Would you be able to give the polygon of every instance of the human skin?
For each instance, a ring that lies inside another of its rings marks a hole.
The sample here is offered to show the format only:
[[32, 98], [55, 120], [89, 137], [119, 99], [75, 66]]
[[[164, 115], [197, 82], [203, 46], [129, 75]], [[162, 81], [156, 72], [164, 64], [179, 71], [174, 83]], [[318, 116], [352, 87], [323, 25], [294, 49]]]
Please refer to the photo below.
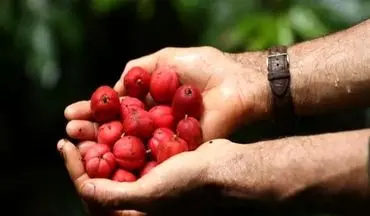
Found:
[[[180, 78], [181, 82], [197, 86], [202, 92], [204, 107], [204, 112], [201, 121], [204, 136], [204, 140], [226, 137], [242, 124], [246, 124], [261, 118], [266, 115], [267, 111], [266, 101], [259, 99], [265, 97], [268, 85], [265, 80], [265, 74], [257, 68], [257, 61], [255, 66], [248, 68], [244, 67], [241, 63], [237, 62], [231, 57], [216, 49], [211, 47], [195, 47], [191, 48], [165, 48], [153, 54], [136, 59], [128, 62], [123, 72], [121, 77], [114, 87], [120, 96], [124, 96], [125, 90], [122, 80], [124, 76], [130, 68], [139, 65], [151, 72], [159, 65], [163, 65], [175, 68]], [[71, 138], [82, 140], [90, 140], [96, 137], [97, 125], [89, 121], [92, 117], [89, 105], [90, 101], [79, 101], [68, 106], [65, 110], [65, 116], [69, 121], [66, 127], [66, 131]]]
[[[367, 20], [352, 27], [323, 37], [293, 45], [288, 48], [291, 78], [291, 89], [296, 115], [311, 115], [340, 109], [366, 107], [370, 105], [370, 100], [366, 100], [370, 94], [370, 42], [368, 38], [370, 37], [370, 19]], [[257, 58], [262, 56], [267, 57], [266, 51], [259, 52], [234, 54], [230, 55], [237, 61], [248, 67], [255, 64]], [[267, 93], [263, 99], [265, 101], [270, 102], [272, 97], [271, 91], [264, 91]], [[271, 103], [265, 103], [267, 112], [267, 117], [271, 117]], [[268, 70], [261, 70], [266, 73]]]
[[[323, 207], [331, 210], [333, 205], [337, 204], [337, 210], [347, 213], [359, 214], [369, 210], [364, 203], [369, 201], [368, 171], [367, 170], [369, 129], [355, 131], [309, 136], [296, 137], [260, 142], [249, 145], [234, 145], [226, 140], [216, 140], [211, 144], [206, 142], [199, 150], [177, 156], [162, 165], [157, 171], [134, 183], [120, 184], [104, 180], [100, 181], [83, 178], [84, 172], [79, 163], [79, 153], [74, 150], [71, 143], [65, 145], [59, 144], [65, 157], [68, 170], [82, 197], [108, 209], [134, 209], [149, 213], [156, 205], [147, 205], [166, 197], [180, 196], [184, 190], [212, 185], [226, 190], [225, 196], [237, 196], [248, 200], [252, 199], [263, 200], [266, 194], [274, 194], [272, 201], [281, 206], [289, 206], [297, 204], [318, 206], [316, 202], [332, 200]], [[248, 122], [271, 117], [271, 95], [266, 78], [266, 51], [235, 54], [222, 53], [212, 48], [171, 48], [163, 50], [156, 54], [144, 57], [129, 63], [127, 67], [141, 63], [149, 68], [159, 61], [170, 62], [180, 68], [180, 73], [186, 74], [184, 81], [204, 80], [202, 89], [210, 90], [204, 86], [211, 86], [213, 90], [205, 94], [210, 108], [222, 107], [221, 112], [215, 112], [213, 108], [201, 123], [207, 134], [205, 141], [226, 136], [239, 124], [238, 117]], [[292, 77], [291, 89], [297, 115], [308, 115], [340, 109], [370, 106], [370, 102], [367, 98], [370, 92], [370, 40], [370, 20], [346, 30], [324, 37], [291, 46], [288, 50]], [[90, 114], [86, 101], [73, 104], [67, 108], [65, 114], [70, 121], [67, 126], [68, 135], [78, 139], [89, 139], [94, 137], [96, 132], [92, 123], [87, 121]], [[238, 71], [238, 77], [243, 83], [230, 92], [226, 91], [237, 83], [235, 79], [221, 80], [222, 74], [228, 72], [222, 65], [228, 65], [229, 71]], [[216, 85], [208, 85], [206, 76], [200, 79], [191, 71], [199, 71], [192, 67], [192, 61], [201, 72], [214, 70], [216, 74], [211, 83]], [[223, 106], [225, 100], [217, 102], [221, 95], [221, 99], [239, 98], [234, 100], [237, 110], [236, 114], [227, 106]], [[123, 94], [125, 88], [118, 83], [115, 88]], [[94, 183], [94, 192], [88, 190], [88, 183]], [[151, 185], [143, 191], [139, 184]], [[161, 190], [160, 197], [152, 192]], [[83, 136], [77, 132], [82, 128], [84, 132]], [[215, 123], [215, 116], [222, 117]], [[212, 131], [209, 125], [217, 125]], [[170, 191], [165, 188], [179, 188]], [[196, 165], [188, 161], [197, 161]], [[183, 169], [177, 169], [180, 163]], [[211, 67], [212, 60], [216, 66]], [[157, 177], [166, 175], [165, 179]], [[226, 127], [221, 128], [223, 122]]]
[[[175, 197], [184, 196], [187, 192], [212, 187], [225, 198], [236, 198], [248, 201], [255, 199], [261, 201], [267, 201], [269, 205], [279, 208], [302, 206], [313, 210], [349, 214], [359, 214], [369, 212], [370, 191], [368, 175], [369, 129], [355, 131], [332, 133], [309, 136], [300, 136], [260, 142], [249, 145], [236, 144], [224, 139], [218, 139], [205, 143], [196, 151], [180, 154], [171, 158], [157, 167], [138, 181], [130, 183], [119, 183], [104, 179], [89, 179], [84, 170], [79, 152], [72, 143], [62, 140], [58, 143], [58, 148], [64, 156], [67, 168], [82, 198], [103, 208], [113, 210], [134, 209], [140, 212], [163, 215], [168, 214], [172, 206], [176, 206], [177, 214], [184, 213], [189, 214], [193, 206], [187, 202], [174, 204], [171, 200]], [[191, 212], [196, 215], [201, 212]], [[324, 206], [319, 205], [324, 202]]]

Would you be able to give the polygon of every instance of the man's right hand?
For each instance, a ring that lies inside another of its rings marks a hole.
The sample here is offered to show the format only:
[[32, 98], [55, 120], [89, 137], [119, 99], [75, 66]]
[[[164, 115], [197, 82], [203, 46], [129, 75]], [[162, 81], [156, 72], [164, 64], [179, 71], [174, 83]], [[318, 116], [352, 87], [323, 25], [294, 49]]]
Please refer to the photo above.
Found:
[[[255, 61], [264, 62], [264, 58], [244, 61], [244, 65], [239, 59], [237, 55], [224, 53], [212, 47], [196, 47], [194, 48], [166, 48], [152, 54], [130, 61], [126, 66], [120, 79], [114, 87], [121, 97], [125, 94], [125, 88], [122, 80], [129, 69], [135, 66], [140, 66], [151, 72], [158, 66], [166, 66], [173, 67], [179, 75], [182, 83], [193, 84], [199, 87], [202, 91], [205, 108], [205, 112], [201, 121], [205, 141], [212, 139], [227, 137], [239, 124], [248, 122], [259, 118], [267, 112], [267, 86], [266, 75], [257, 68]], [[67, 107], [65, 111], [65, 116], [70, 121], [67, 126], [67, 132], [70, 137], [81, 140], [91, 140], [95, 138], [97, 133], [97, 127], [89, 121], [91, 114], [89, 101], [79, 101]]]

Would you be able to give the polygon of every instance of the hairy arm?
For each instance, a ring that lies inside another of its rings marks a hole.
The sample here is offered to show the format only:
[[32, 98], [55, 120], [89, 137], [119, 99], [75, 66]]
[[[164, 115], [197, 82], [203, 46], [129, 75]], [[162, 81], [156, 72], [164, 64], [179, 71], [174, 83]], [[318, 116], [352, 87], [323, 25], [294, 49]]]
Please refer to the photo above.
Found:
[[365, 211], [370, 212], [370, 193], [368, 171], [370, 129], [309, 136], [300, 136], [262, 142], [250, 145], [236, 145], [235, 149], [220, 163], [219, 168], [215, 168], [218, 184], [225, 188], [228, 193], [249, 198], [257, 197], [267, 199], [272, 199], [278, 208], [283, 207], [301, 207], [319, 211], [339, 211], [343, 213], [359, 213]]
[[314, 112], [321, 112], [333, 109], [355, 107], [362, 107], [370, 105], [370, 100], [368, 100], [370, 93], [370, 19], [343, 31], [327, 36], [292, 46], [288, 49], [292, 79], [292, 94], [297, 114], [311, 114]]
[[[290, 46], [288, 50], [290, 64], [291, 80], [291, 90], [296, 113], [299, 115], [309, 115], [329, 111], [335, 109], [341, 109], [370, 106], [370, 100], [366, 99], [370, 96], [370, 19], [345, 30], [315, 39]], [[232, 54], [233, 58], [241, 63], [247, 68], [251, 67], [262, 73], [267, 73], [266, 56], [267, 52], [248, 52], [239, 54]], [[261, 105], [265, 108], [265, 114], [269, 115], [271, 105], [270, 103], [272, 95], [268, 89], [265, 99]], [[267, 80], [263, 87], [264, 89], [269, 88]]]

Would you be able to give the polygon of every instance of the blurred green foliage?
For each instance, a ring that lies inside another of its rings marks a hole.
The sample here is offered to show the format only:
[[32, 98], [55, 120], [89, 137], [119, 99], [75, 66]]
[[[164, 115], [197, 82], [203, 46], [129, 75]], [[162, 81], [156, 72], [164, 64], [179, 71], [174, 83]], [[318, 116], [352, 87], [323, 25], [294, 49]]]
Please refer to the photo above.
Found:
[[[196, 28], [199, 33], [198, 45], [211, 45], [227, 51], [262, 49], [274, 44], [291, 44], [295, 42], [310, 39], [346, 27], [367, 17], [370, 10], [370, 1], [362, 0], [351, 0], [347, 1], [335, 0], [237, 0], [169, 0], [186, 28]], [[89, 1], [59, 0], [29, 0], [25, 1], [3, 0], [0, 3], [0, 23], [2, 30], [16, 38], [15, 42], [19, 52], [25, 53], [27, 57], [27, 72], [39, 84], [46, 88], [52, 88], [57, 83], [60, 76], [58, 69], [58, 63], [56, 59], [58, 52], [55, 43], [56, 33], [64, 42], [63, 44], [69, 47], [72, 55], [78, 55], [82, 38], [83, 21], [80, 16], [81, 7], [85, 6], [87, 10], [91, 10], [98, 16], [103, 16], [117, 9], [133, 3], [137, 4], [137, 19], [149, 20], [157, 13], [161, 13], [161, 8], [157, 8], [154, 0], [93, 0]], [[201, 29], [197, 28], [200, 23], [204, 23]]]
[[[313, 38], [348, 27], [370, 16], [370, 1], [366, 0], [89, 0], [0, 0], [0, 60], [2, 68], [0, 81], [11, 100], [22, 94], [24, 101], [18, 106], [26, 108], [22, 111], [22, 129], [31, 131], [27, 141], [33, 143], [32, 148], [25, 144], [22, 158], [29, 161], [23, 171], [12, 179], [1, 180], [14, 183], [5, 190], [18, 190], [15, 201], [24, 196], [24, 188], [34, 187], [35, 194], [28, 192], [29, 198], [22, 207], [28, 215], [81, 215], [82, 211], [68, 178], [60, 163], [51, 163], [56, 140], [64, 135], [60, 131], [64, 130], [64, 121], [62, 113], [65, 105], [88, 96], [96, 83], [100, 84], [111, 79], [104, 76], [117, 77], [125, 63], [120, 61], [120, 56], [112, 60], [110, 52], [118, 41], [114, 34], [119, 31], [126, 31], [130, 41], [123, 45], [129, 46], [137, 38], [128, 33], [136, 34], [142, 46], [138, 43], [132, 45], [138, 48], [131, 53], [122, 50], [125, 61], [166, 46], [187, 46], [210, 45], [226, 51], [239, 51], [263, 49], [276, 44], [290, 44]], [[9, 152], [8, 159], [20, 151], [12, 136], [19, 135], [15, 132], [11, 134], [10, 121], [6, 112], [0, 112], [0, 135], [2, 148]], [[148, 36], [139, 35], [148, 33], [139, 29], [155, 25]], [[37, 177], [47, 172], [42, 181]], [[104, 32], [112, 27], [118, 31]], [[95, 69], [99, 62], [105, 65]], [[106, 28], [95, 27], [103, 25], [110, 26]], [[16, 179], [28, 179], [27, 183]], [[31, 154], [40, 154], [39, 158]], [[52, 157], [43, 156], [50, 153]], [[125, 20], [130, 15], [130, 21]], [[108, 67], [114, 61], [114, 66]], [[16, 142], [22, 142], [19, 137]], [[146, 49], [142, 47], [152, 45]], [[9, 110], [16, 109], [10, 106]], [[19, 125], [14, 125], [20, 130]], [[88, 49], [94, 44], [94, 48]]]

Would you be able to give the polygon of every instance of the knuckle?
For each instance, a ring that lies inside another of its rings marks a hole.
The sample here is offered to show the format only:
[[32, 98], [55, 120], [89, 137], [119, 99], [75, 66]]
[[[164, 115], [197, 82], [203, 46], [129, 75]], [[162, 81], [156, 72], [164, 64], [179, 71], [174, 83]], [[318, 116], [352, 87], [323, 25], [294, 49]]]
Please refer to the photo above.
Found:
[[218, 139], [213, 139], [208, 141], [204, 143], [197, 148], [200, 150], [208, 149], [213, 148], [211, 149], [215, 148], [219, 149], [219, 148], [224, 146], [230, 143], [230, 141], [226, 139], [220, 138]]
[[210, 53], [214, 53], [220, 51], [214, 47], [210, 46], [201, 46], [203, 47], [199, 47], [203, 50], [203, 52], [207, 54]]
[[126, 65], [126, 68], [130, 68], [134, 66], [136, 62], [136, 59], [132, 59], [128, 61]]
[[173, 47], [167, 47], [163, 48], [158, 52], [161, 53], [165, 54], [174, 52], [177, 48]]

